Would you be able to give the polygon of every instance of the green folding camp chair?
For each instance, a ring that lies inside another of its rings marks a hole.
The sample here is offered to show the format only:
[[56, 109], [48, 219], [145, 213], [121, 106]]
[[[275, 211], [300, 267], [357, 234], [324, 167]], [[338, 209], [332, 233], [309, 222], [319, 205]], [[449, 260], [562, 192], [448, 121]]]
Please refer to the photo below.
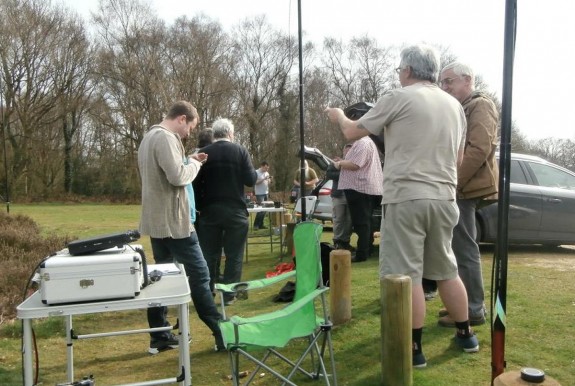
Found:
[[[220, 325], [225, 343], [229, 353], [233, 382], [236, 386], [240, 384], [240, 357], [255, 363], [256, 367], [247, 378], [244, 385], [250, 384], [256, 374], [263, 368], [276, 377], [284, 384], [297, 385], [292, 379], [296, 373], [304, 375], [312, 379], [323, 379], [326, 385], [337, 385], [337, 381], [331, 334], [332, 325], [327, 307], [326, 292], [328, 288], [324, 287], [321, 274], [320, 238], [322, 231], [322, 224], [305, 221], [296, 225], [294, 232], [294, 243], [296, 254], [296, 292], [293, 302], [281, 309], [264, 314], [245, 318], [236, 315], [221, 321]], [[307, 338], [305, 348], [295, 361], [279, 352], [294, 338]], [[283, 277], [274, 278], [242, 283], [247, 290], [264, 285], [267, 280], [279, 281]], [[269, 363], [272, 358], [280, 358], [276, 362], [289, 365], [289, 372], [282, 374]], [[232, 291], [237, 284], [216, 286], [219, 291]], [[331, 374], [327, 373], [324, 359], [328, 354], [331, 364]], [[257, 351], [263, 352], [261, 359], [256, 358]], [[293, 272], [288, 272], [285, 277], [293, 276]]]

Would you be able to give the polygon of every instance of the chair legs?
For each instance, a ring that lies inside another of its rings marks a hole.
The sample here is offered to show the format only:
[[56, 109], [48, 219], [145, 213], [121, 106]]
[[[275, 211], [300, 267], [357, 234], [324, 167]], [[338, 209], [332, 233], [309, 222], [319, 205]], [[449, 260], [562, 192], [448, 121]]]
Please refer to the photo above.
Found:
[[[280, 309], [251, 317], [243, 318], [238, 317], [220, 321], [220, 325], [229, 351], [234, 385], [239, 386], [244, 372], [240, 372], [240, 356], [252, 362], [251, 366], [255, 368], [242, 385], [247, 385], [254, 380], [259, 378], [260, 371], [264, 368], [266, 373], [278, 379], [274, 384], [295, 385], [293, 378], [302, 378], [299, 374], [314, 380], [323, 379], [326, 386], [337, 385], [337, 380], [331, 335], [332, 325], [330, 321], [326, 298], [327, 288], [321, 285], [321, 254], [320, 241], [322, 226], [311, 221], [296, 224], [293, 237], [298, 256], [298, 266], [295, 272], [297, 284], [296, 295], [293, 302]], [[262, 350], [262, 359], [255, 358], [251, 353], [250, 348]], [[279, 351], [290, 353], [299, 357], [294, 362], [283, 355]], [[326, 368], [326, 355], [330, 355], [331, 365], [331, 375]], [[291, 340], [296, 338], [300, 344], [284, 348]], [[321, 297], [321, 306], [316, 301]], [[302, 337], [308, 337], [302, 343]], [[273, 368], [279, 365], [279, 371]], [[320, 317], [320, 308], [323, 312]]]
[[[256, 365], [255, 369], [251, 372], [243, 384], [245, 386], [250, 384], [262, 368], [282, 381], [282, 385], [297, 385], [291, 379], [298, 372], [311, 379], [318, 379], [323, 378], [326, 386], [337, 386], [337, 378], [331, 338], [331, 325], [323, 325], [319, 332], [309, 337], [308, 345], [306, 349], [295, 362], [291, 360], [273, 348], [267, 348], [262, 358], [258, 359], [242, 348], [233, 348], [229, 351], [229, 355], [231, 364], [233, 386], [240, 386], [240, 371], [239, 366], [240, 356], [244, 356]], [[273, 356], [287, 364], [291, 367], [291, 371], [285, 376], [275, 370], [266, 363]], [[329, 352], [331, 368], [331, 374], [328, 374], [324, 361], [326, 350]], [[312, 372], [306, 371], [301, 365], [309, 354]]]
[[283, 385], [297, 386], [297, 385], [269, 366], [265, 362], [271, 354], [278, 354], [271, 349], [267, 349], [264, 357], [260, 360], [242, 349], [236, 348], [229, 353], [232, 364], [231, 366], [233, 370], [232, 379], [234, 386], [240, 386], [239, 369], [239, 358], [240, 354], [244, 356], [248, 359], [257, 364], [256, 368], [251, 373], [243, 385], [249, 385], [261, 368], [264, 368], [277, 378], [283, 381]]

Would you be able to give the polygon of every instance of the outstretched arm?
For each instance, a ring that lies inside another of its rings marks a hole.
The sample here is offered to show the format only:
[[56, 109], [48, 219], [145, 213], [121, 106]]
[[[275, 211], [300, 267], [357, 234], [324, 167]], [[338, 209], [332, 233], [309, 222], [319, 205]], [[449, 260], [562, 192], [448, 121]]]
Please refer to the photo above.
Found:
[[342, 109], [338, 108], [331, 108], [329, 107], [325, 109], [326, 113], [330, 122], [338, 124], [343, 134], [348, 141], [355, 140], [359, 139], [370, 134], [368, 130], [360, 126], [357, 121], [353, 121], [346, 117]]

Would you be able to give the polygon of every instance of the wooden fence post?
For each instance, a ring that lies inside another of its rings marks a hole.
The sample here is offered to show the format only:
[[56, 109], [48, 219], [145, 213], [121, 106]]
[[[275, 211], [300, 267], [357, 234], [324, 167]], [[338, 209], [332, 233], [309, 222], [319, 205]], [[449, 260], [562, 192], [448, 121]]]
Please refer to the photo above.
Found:
[[404, 275], [385, 275], [381, 281], [381, 318], [382, 364], [382, 385], [387, 386], [393, 386], [398, 385], [409, 386], [413, 385], [412, 350], [412, 291], [411, 278]]
[[494, 379], [493, 386], [529, 386], [533, 385], [548, 386], [561, 386], [558, 381], [546, 375], [544, 377], [544, 381], [536, 383], [534, 382], [529, 382], [521, 379], [521, 375], [520, 371], [509, 371], [501, 374]]
[[343, 324], [351, 320], [351, 253], [346, 250], [334, 250], [330, 252], [330, 277], [329, 281], [330, 293], [330, 308], [333, 324], [338, 325]]

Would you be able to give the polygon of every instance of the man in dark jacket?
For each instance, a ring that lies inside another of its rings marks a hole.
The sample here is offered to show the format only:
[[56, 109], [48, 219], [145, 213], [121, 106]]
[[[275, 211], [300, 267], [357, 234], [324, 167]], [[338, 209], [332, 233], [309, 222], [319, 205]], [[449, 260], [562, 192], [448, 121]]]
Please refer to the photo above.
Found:
[[[222, 247], [226, 258], [223, 277], [223, 282], [227, 284], [241, 281], [241, 277], [245, 244], [249, 227], [249, 218], [244, 197], [244, 186], [253, 187], [256, 181], [256, 172], [251, 162], [247, 150], [242, 146], [233, 142], [234, 126], [228, 119], [217, 119], [213, 125], [214, 142], [201, 150], [208, 155], [207, 160], [194, 182], [194, 188], [196, 196], [196, 207], [199, 212], [197, 223], [197, 227], [200, 244], [210, 271], [211, 287], [213, 289], [218, 273], [216, 267], [222, 253]], [[234, 301], [233, 295], [224, 299], [228, 304]]]
[[[496, 199], [498, 187], [498, 169], [495, 157], [497, 142], [498, 112], [493, 102], [484, 94], [475, 90], [475, 78], [472, 69], [467, 65], [457, 62], [453, 62], [444, 67], [440, 76], [441, 88], [460, 101], [464, 109], [467, 122], [467, 128], [463, 160], [458, 169], [457, 202], [460, 214], [458, 223], [453, 231], [452, 247], [457, 260], [459, 275], [467, 289], [470, 325], [484, 324], [486, 315], [480, 253], [476, 238], [476, 229], [475, 216], [477, 207], [481, 200], [488, 197]], [[447, 327], [454, 327], [454, 320], [445, 312], [440, 312], [439, 325]]]

